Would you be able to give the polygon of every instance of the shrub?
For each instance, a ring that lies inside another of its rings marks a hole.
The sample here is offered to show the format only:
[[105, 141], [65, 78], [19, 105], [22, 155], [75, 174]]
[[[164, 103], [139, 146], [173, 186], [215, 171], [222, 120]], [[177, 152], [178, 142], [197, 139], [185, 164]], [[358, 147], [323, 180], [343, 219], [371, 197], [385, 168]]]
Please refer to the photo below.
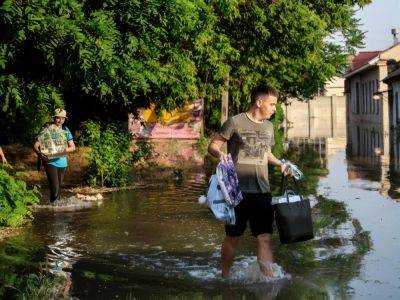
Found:
[[32, 189], [27, 189], [26, 183], [22, 180], [17, 179], [12, 176], [4, 169], [0, 169], [0, 226], [9, 226], [16, 227], [21, 225], [29, 219], [33, 218], [32, 212], [33, 204], [39, 203], [39, 193], [36, 188]]
[[211, 138], [203, 136], [201, 136], [198, 141], [197, 148], [198, 146], [198, 155], [199, 155], [203, 157], [207, 155], [208, 153], [208, 146], [211, 140]]
[[143, 142], [137, 141], [135, 145], [137, 147], [136, 148], [133, 153], [133, 162], [135, 163], [139, 162], [143, 160], [148, 160], [151, 156], [154, 150], [152, 144], [148, 142]]
[[130, 168], [132, 163], [132, 154], [130, 153], [131, 141], [130, 137], [126, 129], [121, 128], [122, 126], [112, 124], [102, 125], [93, 121], [83, 122], [83, 135], [81, 139], [83, 143], [92, 149], [88, 157], [89, 163], [86, 174], [86, 180], [90, 185], [113, 186], [122, 186], [128, 184], [131, 180]]

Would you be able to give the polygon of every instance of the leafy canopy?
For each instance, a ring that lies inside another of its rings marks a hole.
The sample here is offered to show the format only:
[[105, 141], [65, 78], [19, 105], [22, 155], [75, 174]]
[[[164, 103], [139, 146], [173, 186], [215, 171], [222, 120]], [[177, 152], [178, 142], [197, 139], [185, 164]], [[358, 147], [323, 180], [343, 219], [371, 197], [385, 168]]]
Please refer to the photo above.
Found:
[[[157, 0], [142, 1], [138, 0], [4, 0], [0, 7], [0, 108], [4, 117], [1, 125], [18, 127], [31, 136], [45, 122], [54, 108], [65, 106], [84, 120], [89, 117], [84, 113], [94, 115], [115, 110], [117, 114], [143, 106], [148, 106], [151, 100], [161, 108], [172, 109], [195, 97], [204, 97], [209, 120], [217, 118], [221, 91], [225, 80], [229, 78], [230, 93], [237, 109], [241, 109], [248, 104], [249, 91], [255, 84], [267, 81], [281, 90], [284, 95], [311, 97], [325, 81], [345, 68], [346, 55], [362, 44], [362, 34], [354, 17], [354, 9], [368, 4], [370, 0], [174, 0], [167, 1]], [[339, 44], [328, 37], [338, 33], [342, 35], [344, 43]]]

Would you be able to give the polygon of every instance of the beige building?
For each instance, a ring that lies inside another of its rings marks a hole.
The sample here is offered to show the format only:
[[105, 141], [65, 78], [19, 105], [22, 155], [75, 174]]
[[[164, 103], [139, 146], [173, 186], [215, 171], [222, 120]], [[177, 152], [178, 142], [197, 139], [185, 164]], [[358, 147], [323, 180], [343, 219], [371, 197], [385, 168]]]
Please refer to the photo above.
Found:
[[387, 84], [383, 81], [388, 75], [389, 70], [395, 61], [400, 60], [400, 43], [397, 43], [386, 50], [367, 52], [361, 52], [353, 58], [350, 69], [345, 76], [346, 113], [348, 127], [348, 145], [351, 154], [372, 157], [378, 155], [384, 160], [389, 158], [390, 144], [389, 145], [390, 125], [390, 108]]
[[383, 81], [388, 84], [389, 94], [389, 102], [391, 105], [391, 114], [390, 112], [392, 128], [391, 141], [392, 148], [391, 149], [391, 161], [390, 159], [392, 169], [396, 172], [400, 172], [400, 116], [400, 62], [398, 62], [397, 67], [393, 69]]
[[323, 91], [323, 96], [344, 96], [344, 84], [345, 80], [344, 77], [339, 76], [335, 76], [325, 84]]

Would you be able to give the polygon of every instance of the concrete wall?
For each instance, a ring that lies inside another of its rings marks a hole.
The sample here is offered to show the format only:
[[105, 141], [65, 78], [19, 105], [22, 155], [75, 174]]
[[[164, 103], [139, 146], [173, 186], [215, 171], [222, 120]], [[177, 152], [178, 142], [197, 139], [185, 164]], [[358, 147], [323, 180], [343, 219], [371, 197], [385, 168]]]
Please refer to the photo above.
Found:
[[283, 106], [284, 111], [286, 118], [285, 126], [286, 138], [289, 139], [306, 137], [312, 139], [316, 138], [337, 137], [346, 137], [346, 119], [345, 96], [318, 96], [311, 100], [307, 101], [300, 101], [296, 99], [289, 99], [288, 104]]
[[344, 78], [342, 77], [336, 76], [334, 77], [324, 85], [324, 96], [343, 96], [344, 94]]

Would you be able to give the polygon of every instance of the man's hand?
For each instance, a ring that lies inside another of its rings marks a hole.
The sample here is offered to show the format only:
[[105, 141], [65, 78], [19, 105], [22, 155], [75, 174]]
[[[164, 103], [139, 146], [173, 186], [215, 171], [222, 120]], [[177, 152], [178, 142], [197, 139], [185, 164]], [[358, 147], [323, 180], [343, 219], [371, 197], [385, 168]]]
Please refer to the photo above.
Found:
[[222, 162], [226, 163], [228, 162], [228, 154], [225, 153], [221, 151], [219, 157], [220, 161], [224, 161]]
[[281, 163], [280, 168], [281, 168], [281, 172], [285, 175], [283, 176], [292, 176], [290, 169], [291, 168], [287, 168], [287, 165], [285, 163]]

